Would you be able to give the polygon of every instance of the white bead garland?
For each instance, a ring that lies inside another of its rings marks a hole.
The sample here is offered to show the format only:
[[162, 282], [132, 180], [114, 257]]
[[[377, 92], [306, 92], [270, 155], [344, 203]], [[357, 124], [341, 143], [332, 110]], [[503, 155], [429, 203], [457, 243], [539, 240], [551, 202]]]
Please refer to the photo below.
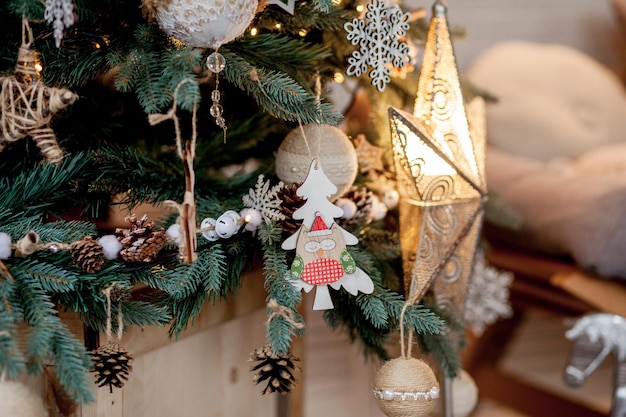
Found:
[[213, 218], [205, 218], [201, 223], [201, 229], [204, 230], [202, 234], [204, 238], [211, 242], [219, 240], [219, 236], [215, 230], [216, 220]]
[[166, 231], [166, 236], [172, 241], [178, 245], [180, 245], [181, 234], [180, 229], [180, 225], [176, 223], [175, 223], [171, 225], [170, 225]]
[[241, 217], [245, 224], [245, 230], [247, 231], [254, 232], [261, 224], [263, 220], [261, 215], [259, 211], [255, 209], [251, 208], [244, 208], [240, 213]]
[[111, 260], [115, 260], [123, 247], [122, 243], [119, 242], [115, 235], [106, 235], [98, 239], [98, 243], [102, 246], [104, 255], [106, 259]]
[[6, 260], [10, 258], [11, 254], [11, 236], [4, 232], [0, 232], [0, 260]]
[[238, 233], [241, 227], [241, 217], [238, 213], [233, 210], [229, 210], [217, 218], [215, 226], [215, 230], [219, 237], [224, 238], [229, 238], [233, 236]]

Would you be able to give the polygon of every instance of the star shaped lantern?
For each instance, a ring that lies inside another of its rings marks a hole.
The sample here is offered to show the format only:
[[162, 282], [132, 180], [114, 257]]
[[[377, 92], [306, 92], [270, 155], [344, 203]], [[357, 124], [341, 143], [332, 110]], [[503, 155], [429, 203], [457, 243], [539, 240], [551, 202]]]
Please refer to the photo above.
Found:
[[485, 141], [484, 120], [484, 102], [478, 97], [465, 108], [447, 22], [445, 5], [438, 0], [434, 4], [427, 37], [414, 111], [412, 115], [394, 108], [389, 109], [394, 161], [400, 199], [400, 233], [407, 302], [418, 303], [430, 288], [438, 306], [449, 311], [460, 320], [463, 316], [463, 308], [467, 286], [473, 265], [475, 249], [479, 238], [487, 192], [484, 174], [484, 155]]

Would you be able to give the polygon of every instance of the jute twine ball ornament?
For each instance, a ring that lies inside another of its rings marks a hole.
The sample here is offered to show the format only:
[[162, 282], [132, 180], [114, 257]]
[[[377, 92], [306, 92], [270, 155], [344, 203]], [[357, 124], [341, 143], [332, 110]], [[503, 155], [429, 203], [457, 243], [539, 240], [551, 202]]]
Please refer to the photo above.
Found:
[[452, 380], [452, 393], [453, 417], [465, 417], [469, 416], [476, 406], [478, 402], [478, 388], [471, 375], [464, 370], [461, 370], [459, 374]]
[[387, 417], [420, 417], [429, 415], [439, 398], [439, 385], [431, 367], [424, 362], [415, 358], [407, 358], [401, 357], [386, 362], [379, 371], [376, 377], [373, 391], [380, 409]]
[[276, 159], [276, 175], [287, 184], [304, 182], [312, 160], [315, 156], [321, 164], [326, 175], [337, 188], [337, 192], [331, 196], [331, 199], [342, 195], [348, 190], [355, 180], [358, 169], [357, 155], [354, 146], [348, 137], [339, 129], [333, 126], [309, 124], [302, 127], [298, 127], [288, 133], [277, 152]]
[[208, 48], [217, 49], [223, 44], [231, 41], [242, 34], [255, 16], [259, 0], [161, 0], [156, 8], [156, 19], [160, 27], [164, 32], [191, 47]]
[[0, 416], [21, 417], [48, 417], [47, 411], [43, 404], [42, 399], [36, 395], [25, 385], [16, 381], [0, 381]]

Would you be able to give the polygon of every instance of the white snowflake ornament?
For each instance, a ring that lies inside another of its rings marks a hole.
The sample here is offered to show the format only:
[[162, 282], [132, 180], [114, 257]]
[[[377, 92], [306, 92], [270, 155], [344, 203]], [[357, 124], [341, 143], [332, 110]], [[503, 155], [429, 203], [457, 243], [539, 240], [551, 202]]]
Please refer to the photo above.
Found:
[[510, 272], [502, 272], [486, 264], [483, 252], [479, 252], [476, 257], [473, 273], [468, 286], [466, 306], [464, 316], [465, 322], [475, 335], [480, 336], [488, 326], [500, 319], [510, 317], [513, 313], [512, 308], [509, 303], [509, 288], [513, 280], [513, 274]]
[[402, 68], [408, 64], [412, 64], [413, 59], [408, 44], [400, 39], [406, 36], [406, 32], [409, 28], [410, 13], [404, 13], [395, 5], [390, 5], [384, 0], [373, 0], [367, 7], [365, 19], [354, 19], [350, 22], [345, 23], [344, 28], [347, 33], [347, 38], [353, 46], [359, 44], [359, 49], [354, 51], [348, 61], [349, 65], [346, 71], [346, 75], [359, 77], [366, 72], [368, 66], [373, 68], [369, 74], [373, 84], [380, 92], [384, 91], [386, 84], [390, 82], [391, 67]]
[[265, 222], [277, 221], [284, 220], [285, 216], [280, 212], [279, 208], [283, 201], [278, 196], [278, 192], [284, 187], [284, 183], [282, 181], [273, 187], [270, 188], [270, 181], [264, 181], [264, 175], [259, 175], [254, 189], [250, 189], [248, 195], [243, 196], [242, 201], [244, 206], [258, 211]]

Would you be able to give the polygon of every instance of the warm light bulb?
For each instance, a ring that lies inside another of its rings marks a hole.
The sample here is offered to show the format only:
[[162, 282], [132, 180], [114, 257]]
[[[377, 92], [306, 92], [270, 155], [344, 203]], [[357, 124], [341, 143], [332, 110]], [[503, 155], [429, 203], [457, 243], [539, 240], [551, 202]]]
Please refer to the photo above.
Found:
[[336, 72], [334, 75], [334, 81], [340, 84], [344, 82], [345, 81], [345, 77], [344, 77], [343, 73], [339, 72]]
[[42, 65], [39, 63], [35, 63], [35, 68], [38, 73], [42, 71], [43, 69]]
[[250, 34], [252, 36], [256, 36], [258, 33], [258, 29], [254, 27], [252, 29], [251, 27]]
[[356, 11], [360, 13], [363, 12], [364, 8], [364, 5], [360, 4], [356, 6]]
[[280, 23], [276, 23], [275, 28], [277, 29], [281, 29], [282, 25]]
[[307, 30], [303, 29], [302, 29], [298, 32], [301, 37], [305, 37], [307, 34]]

